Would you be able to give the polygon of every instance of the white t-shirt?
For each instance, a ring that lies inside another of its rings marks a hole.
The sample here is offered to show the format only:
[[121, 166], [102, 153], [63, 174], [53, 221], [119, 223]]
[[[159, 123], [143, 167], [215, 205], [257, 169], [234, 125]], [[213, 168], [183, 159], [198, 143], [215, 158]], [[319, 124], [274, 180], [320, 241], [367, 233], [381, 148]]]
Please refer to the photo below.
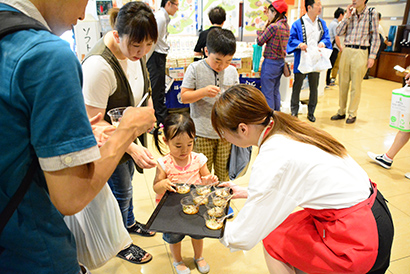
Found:
[[[83, 93], [86, 106], [87, 105], [98, 108], [106, 109], [108, 103], [109, 97], [114, 93], [117, 88], [117, 83], [113, 69], [111, 67], [103, 57], [99, 55], [93, 55], [86, 59], [83, 64], [83, 76], [84, 80], [83, 87]], [[135, 106], [139, 103], [142, 98], [144, 89], [144, 79], [141, 64], [141, 60], [134, 62], [127, 59], [123, 60], [118, 60], [129, 82], [134, 98]]]
[[349, 156], [341, 158], [328, 153], [315, 146], [290, 139], [283, 135], [277, 134], [265, 141], [253, 165], [248, 188], [248, 197], [243, 207], [233, 222], [227, 222], [224, 235], [221, 242], [232, 250], [249, 250], [266, 237], [277, 227], [298, 207], [314, 209], [335, 209], [348, 208], [367, 199], [370, 194], [370, 183], [367, 173]]

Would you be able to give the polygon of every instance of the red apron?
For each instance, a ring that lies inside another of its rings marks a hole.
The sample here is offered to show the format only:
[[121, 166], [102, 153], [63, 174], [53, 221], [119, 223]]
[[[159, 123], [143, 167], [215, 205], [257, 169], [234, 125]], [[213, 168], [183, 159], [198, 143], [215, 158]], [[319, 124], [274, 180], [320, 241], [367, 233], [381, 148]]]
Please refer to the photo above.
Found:
[[377, 185], [373, 183], [373, 194], [366, 200], [352, 207], [343, 209], [327, 209], [321, 210], [305, 209], [292, 214], [263, 240], [264, 247], [273, 258], [289, 264], [298, 269], [311, 274], [320, 273], [356, 273], [360, 274], [367, 273], [375, 263], [378, 252], [378, 231], [376, 222], [371, 209], [374, 203], [377, 193]]

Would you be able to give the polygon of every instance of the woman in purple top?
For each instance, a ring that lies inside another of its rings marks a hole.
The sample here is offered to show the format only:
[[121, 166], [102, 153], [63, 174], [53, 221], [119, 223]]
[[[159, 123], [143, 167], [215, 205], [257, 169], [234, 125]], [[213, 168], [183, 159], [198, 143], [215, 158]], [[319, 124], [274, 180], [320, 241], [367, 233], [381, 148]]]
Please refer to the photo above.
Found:
[[265, 28], [261, 31], [257, 31], [257, 42], [259, 46], [261, 46], [266, 43], [265, 49], [263, 54], [264, 58], [261, 70], [261, 92], [264, 94], [269, 105], [273, 109], [279, 111], [281, 102], [279, 89], [280, 81], [284, 65], [284, 59], [286, 55], [286, 47], [289, 37], [290, 30], [287, 21], [286, 14], [288, 7], [284, 0], [278, 0], [269, 5], [269, 7], [264, 11], [268, 18]]

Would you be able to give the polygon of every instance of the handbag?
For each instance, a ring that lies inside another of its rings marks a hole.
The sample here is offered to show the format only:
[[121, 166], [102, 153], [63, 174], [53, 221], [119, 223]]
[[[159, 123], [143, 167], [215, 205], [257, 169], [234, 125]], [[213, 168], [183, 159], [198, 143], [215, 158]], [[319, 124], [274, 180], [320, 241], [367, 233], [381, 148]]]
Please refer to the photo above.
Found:
[[[285, 60], [283, 70], [283, 75], [286, 77], [290, 77], [291, 75], [291, 70], [289, 65]], [[282, 42], [280, 34], [279, 33], [280, 40], [279, 38], [280, 46], [283, 53], [284, 51], [282, 46]], [[286, 52], [283, 56], [284, 60], [286, 56]]]

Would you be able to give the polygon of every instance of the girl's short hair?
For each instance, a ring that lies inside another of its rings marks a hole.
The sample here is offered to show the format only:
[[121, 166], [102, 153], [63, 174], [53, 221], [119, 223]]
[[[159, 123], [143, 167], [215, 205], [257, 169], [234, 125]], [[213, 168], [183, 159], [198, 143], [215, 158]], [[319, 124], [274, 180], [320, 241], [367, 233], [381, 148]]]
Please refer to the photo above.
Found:
[[158, 33], [156, 20], [154, 15], [150, 7], [146, 4], [142, 2], [129, 2], [120, 9], [118, 11], [114, 9], [110, 14], [110, 22], [113, 26], [113, 29], [117, 30], [120, 37], [127, 35], [129, 39], [128, 41], [129, 45], [132, 43], [138, 43], [142, 42], [147, 39], [151, 40], [155, 43], [158, 38]]
[[272, 118], [274, 122], [273, 129], [267, 134], [270, 136], [277, 133], [282, 134], [296, 141], [313, 145], [331, 154], [341, 157], [347, 156], [346, 148], [328, 133], [320, 129], [314, 127], [296, 118], [282, 112], [274, 112], [268, 105], [264, 96], [261, 91], [250, 85], [241, 84], [233, 86], [223, 93], [221, 95], [213, 106], [211, 119], [213, 127], [220, 137], [223, 138], [223, 130], [228, 130], [236, 132], [240, 123], [267, 125]]
[[[165, 118], [163, 125], [163, 132], [164, 136], [168, 141], [172, 139], [181, 134], [186, 133], [190, 138], [194, 139], [196, 134], [195, 126], [193, 121], [187, 113], [171, 113]], [[159, 139], [159, 127], [154, 130], [154, 139], [155, 145], [160, 154], [164, 155], [163, 151], [162, 151]]]

